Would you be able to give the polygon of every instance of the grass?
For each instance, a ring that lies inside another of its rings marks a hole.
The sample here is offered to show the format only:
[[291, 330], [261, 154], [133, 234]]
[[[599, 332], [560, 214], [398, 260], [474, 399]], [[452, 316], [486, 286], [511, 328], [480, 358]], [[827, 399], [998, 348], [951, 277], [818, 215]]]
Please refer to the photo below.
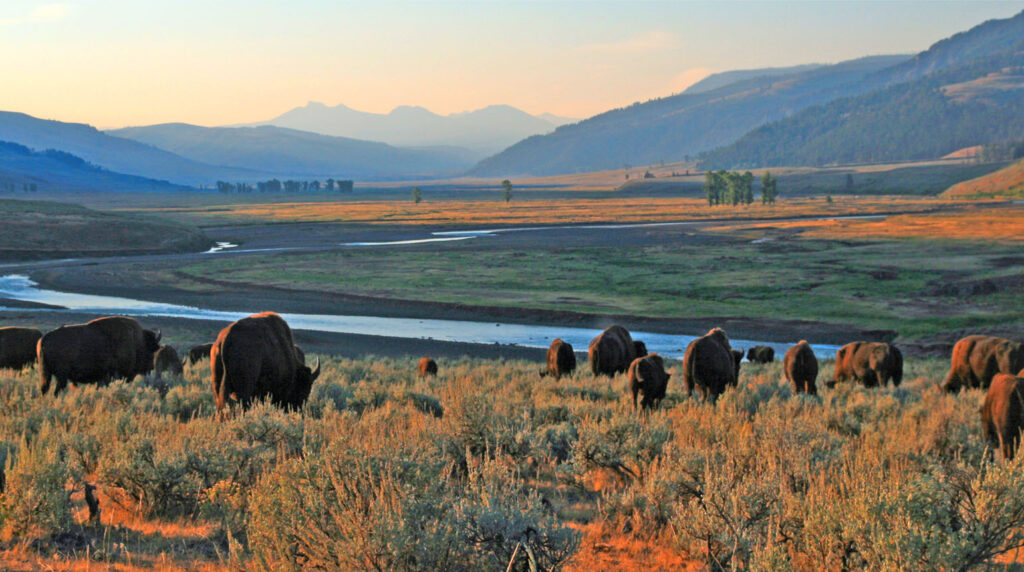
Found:
[[942, 193], [942, 197], [957, 200], [974, 199], [1013, 198], [1017, 199], [1024, 198], [1024, 161], [1018, 161], [998, 171], [965, 181], [952, 186]]
[[[442, 257], [429, 250], [382, 249], [211, 260], [160, 274], [160, 282], [188, 289], [215, 288], [243, 284], [332, 293], [474, 305], [570, 310], [587, 313], [672, 318], [734, 317], [815, 320], [899, 331], [906, 338], [928, 338], [965, 328], [1024, 323], [1024, 309], [1020, 308], [1020, 244], [928, 239], [850, 240], [796, 239], [774, 228], [740, 231], [741, 238], [710, 242], [655, 245], [624, 249], [616, 247], [538, 248], [534, 250], [449, 248]], [[971, 291], [971, 285], [990, 280], [995, 288], [981, 292]], [[204, 284], [207, 276], [217, 276], [217, 284]]]
[[190, 225], [173, 222], [150, 216], [101, 212], [76, 205], [42, 201], [0, 200], [0, 219], [4, 220], [0, 228], [0, 251], [6, 258], [38, 258], [74, 255], [129, 254], [193, 251], [205, 247], [209, 242], [202, 233]]
[[[935, 388], [949, 364], [943, 360], [908, 360], [905, 386], [875, 391], [843, 385], [816, 398], [796, 397], [781, 379], [780, 363], [743, 366], [739, 389], [728, 391], [716, 406], [695, 403], [672, 381], [663, 408], [642, 419], [629, 408], [625, 378], [605, 379], [577, 373], [556, 383], [538, 379], [536, 362], [441, 359], [438, 378], [418, 378], [414, 359], [340, 359], [323, 356], [323, 373], [302, 413], [287, 413], [262, 405], [222, 423], [214, 422], [206, 360], [159, 392], [149, 380], [74, 389], [58, 398], [36, 396], [34, 370], [2, 374], [0, 381], [0, 449], [10, 455], [0, 525], [9, 535], [0, 558], [3, 568], [209, 569], [387, 568], [503, 570], [514, 552], [524, 570], [527, 556], [514, 545], [526, 541], [543, 566], [558, 565], [568, 570], [660, 568], [830, 569], [840, 565], [877, 569], [973, 566], [1009, 557], [1020, 543], [1022, 463], [988, 464], [977, 420], [978, 390], [951, 397]], [[89, 524], [80, 491], [87, 481], [100, 490], [101, 522]], [[35, 498], [53, 498], [48, 510], [20, 513], [29, 486]], [[31, 516], [13, 537], [10, 532], [15, 513]], [[679, 379], [679, 361], [669, 361], [674, 380]], [[823, 363], [822, 380], [831, 375], [831, 364]], [[30, 456], [29, 448], [52, 454]]]

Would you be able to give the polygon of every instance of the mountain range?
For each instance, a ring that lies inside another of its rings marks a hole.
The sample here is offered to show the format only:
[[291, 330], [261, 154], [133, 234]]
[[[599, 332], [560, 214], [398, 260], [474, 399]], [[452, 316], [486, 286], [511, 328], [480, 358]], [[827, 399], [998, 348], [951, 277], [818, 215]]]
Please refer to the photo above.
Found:
[[385, 114], [372, 113], [355, 110], [344, 105], [330, 106], [311, 101], [305, 106], [295, 108], [271, 120], [253, 124], [249, 126], [269, 125], [329, 135], [382, 142], [397, 146], [412, 147], [433, 147], [440, 146], [465, 148], [478, 159], [497, 152], [528, 136], [551, 132], [557, 127], [577, 120], [548, 114], [535, 116], [508, 105], [493, 105], [473, 111], [440, 115], [418, 106], [400, 106]]

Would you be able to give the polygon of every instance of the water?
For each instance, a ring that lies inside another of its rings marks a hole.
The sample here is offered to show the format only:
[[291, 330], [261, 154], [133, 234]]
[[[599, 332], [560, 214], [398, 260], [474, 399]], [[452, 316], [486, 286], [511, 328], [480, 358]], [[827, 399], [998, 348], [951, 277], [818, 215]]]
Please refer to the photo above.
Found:
[[[571, 344], [578, 351], [585, 351], [591, 339], [601, 332], [597, 329], [541, 326], [506, 323], [320, 314], [301, 314], [281, 313], [293, 329], [420, 339], [547, 348], [554, 338], [559, 337]], [[152, 316], [185, 318], [229, 322], [245, 317], [253, 312], [229, 312], [118, 297], [72, 293], [38, 288], [38, 284], [23, 275], [7, 275], [0, 278], [0, 297], [60, 306], [69, 311], [99, 314], [114, 314], [141, 317]], [[649, 351], [673, 358], [681, 358], [693, 336], [664, 334], [633, 331], [634, 338], [644, 341]], [[751, 346], [760, 344], [772, 346], [780, 357], [796, 340], [760, 341], [733, 339], [733, 347], [744, 350]], [[811, 343], [818, 357], [833, 357], [839, 346]]]

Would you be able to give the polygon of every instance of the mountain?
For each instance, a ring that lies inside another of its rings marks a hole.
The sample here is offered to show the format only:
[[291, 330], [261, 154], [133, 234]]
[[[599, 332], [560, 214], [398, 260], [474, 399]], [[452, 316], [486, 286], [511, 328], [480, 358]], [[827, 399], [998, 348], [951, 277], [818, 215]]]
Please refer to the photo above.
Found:
[[560, 127], [550, 134], [530, 137], [479, 163], [470, 173], [482, 176], [546, 175], [622, 168], [624, 164], [640, 165], [679, 160], [732, 142], [760, 125], [791, 115], [811, 106], [871, 89], [863, 81], [871, 75], [906, 60], [909, 56], [874, 56], [831, 65], [813, 66], [805, 71], [790, 69], [773, 74], [772, 70], [756, 70], [731, 76], [739, 80], [715, 88], [717, 81], [712, 79], [709, 91], [687, 92], [610, 111], [577, 123]]
[[[110, 135], [143, 143], [169, 151], [188, 159], [248, 170], [265, 172], [281, 178], [304, 177], [355, 179], [362, 180], [441, 176], [463, 171], [473, 163], [474, 158], [467, 150], [455, 148], [400, 148], [381, 143], [324, 135], [274, 126], [209, 128], [180, 123], [133, 127], [108, 131]], [[408, 114], [417, 115], [419, 111], [409, 107]]]
[[817, 166], [831, 164], [898, 161], [937, 158], [966, 147], [1018, 139], [1024, 131], [1024, 16], [1024, 12], [1012, 18], [988, 22], [938, 43], [909, 61], [876, 74], [870, 81], [887, 83], [896, 79], [904, 81], [858, 96], [839, 99], [758, 128], [732, 144], [704, 155], [702, 163], [705, 168], [728, 168], [785, 165]]
[[256, 174], [238, 169], [225, 168], [190, 160], [151, 146], [106, 134], [88, 125], [39, 119], [25, 114], [12, 112], [0, 112], [0, 140], [13, 142], [35, 149], [54, 149], [75, 155], [93, 164], [115, 172], [168, 181], [179, 185], [211, 185], [219, 179], [234, 180], [247, 180], [256, 178]]
[[805, 64], [789, 67], [765, 68], [746, 70], [734, 70], [712, 74], [685, 89], [683, 93], [690, 94], [697, 94], [715, 90], [737, 82], [760, 77], [781, 77], [809, 71], [821, 67], [825, 64]]
[[574, 120], [552, 116], [533, 116], [508, 105], [494, 105], [477, 110], [442, 116], [421, 107], [399, 106], [387, 114], [381, 114], [358, 111], [343, 105], [332, 107], [315, 102], [293, 109], [273, 119], [251, 125], [270, 125], [329, 135], [382, 142], [397, 146], [442, 146], [465, 147], [482, 158], [528, 136], [552, 131], [557, 126]]
[[31, 189], [41, 191], [124, 191], [175, 190], [183, 187], [166, 182], [108, 171], [94, 165], [75, 155], [55, 150], [35, 151], [19, 144], [0, 141], [0, 193], [20, 192]]

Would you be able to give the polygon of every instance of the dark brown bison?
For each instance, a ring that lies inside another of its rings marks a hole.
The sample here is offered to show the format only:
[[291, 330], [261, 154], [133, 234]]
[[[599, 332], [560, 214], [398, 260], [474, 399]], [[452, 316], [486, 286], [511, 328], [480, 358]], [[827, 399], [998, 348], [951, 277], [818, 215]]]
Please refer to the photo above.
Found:
[[953, 393], [964, 387], [975, 388], [987, 388], [997, 373], [1013, 374], [1024, 367], [1024, 346], [1003, 338], [979, 335], [972, 335], [959, 340], [954, 346], [951, 358], [951, 367], [941, 384], [942, 389]]
[[784, 374], [787, 381], [792, 383], [795, 393], [806, 393], [810, 395], [816, 395], [816, 379], [818, 372], [818, 361], [807, 341], [802, 340], [795, 345], [788, 349], [784, 357]]
[[588, 350], [590, 364], [593, 375], [605, 375], [612, 377], [618, 373], [625, 372], [636, 357], [637, 346], [626, 329], [616, 324], [607, 328], [590, 342]]
[[719, 328], [714, 328], [705, 335], [692, 341], [688, 346], [683, 361], [683, 382], [689, 396], [695, 388], [703, 400], [714, 402], [727, 386], [737, 385], [738, 363], [724, 331]]
[[37, 360], [36, 347], [42, 334], [37, 328], [13, 327], [0, 327], [0, 368], [6, 368], [19, 370]]
[[735, 349], [731, 349], [730, 352], [732, 356], [734, 364], [734, 380], [732, 384], [733, 388], [738, 386], [739, 374], [741, 368], [741, 364], [743, 357], [743, 353], [740, 351]]
[[274, 404], [282, 407], [299, 408], [304, 404], [320, 371], [319, 359], [314, 371], [299, 361], [290, 328], [280, 316], [272, 312], [265, 312], [238, 320], [221, 331], [211, 350], [212, 382], [217, 410], [222, 411], [229, 400], [240, 403], [243, 408], [248, 408], [253, 401], [269, 396]]
[[551, 375], [558, 381], [562, 376], [571, 374], [576, 369], [577, 365], [576, 357], [572, 345], [559, 338], [555, 338], [549, 347], [547, 354], [547, 365], [546, 369], [541, 371], [541, 377]]
[[773, 363], [775, 354], [773, 347], [762, 345], [758, 345], [748, 349], [746, 356], [747, 360], [752, 363]]
[[154, 365], [153, 369], [156, 376], [161, 376], [165, 374], [180, 377], [184, 375], [182, 362], [174, 347], [167, 345], [162, 345], [154, 355]]
[[640, 405], [644, 409], [652, 409], [658, 406], [665, 395], [668, 381], [671, 375], [665, 371], [663, 358], [655, 352], [635, 359], [631, 364], [628, 370], [628, 377], [633, 398], [633, 406], [636, 411], [638, 393], [642, 394]]
[[648, 355], [648, 351], [644, 342], [639, 340], [633, 340], [634, 350], [636, 357], [640, 357]]
[[886, 343], [857, 341], [844, 345], [837, 352], [835, 368], [835, 379], [826, 384], [831, 387], [837, 382], [853, 380], [860, 382], [866, 387], [886, 386], [891, 378], [894, 385], [898, 387], [902, 381], [903, 371], [903, 361], [901, 352], [894, 346]]
[[69, 381], [75, 383], [102, 383], [118, 378], [132, 379], [137, 375], [144, 375], [152, 370], [155, 352], [159, 349], [160, 331], [144, 330], [136, 319], [125, 317], [104, 317], [79, 325], [63, 326], [44, 335], [37, 344], [37, 358], [40, 374], [40, 391], [44, 395], [48, 392], [52, 377], [57, 379], [53, 394], [58, 395], [66, 386]]
[[204, 344], [196, 345], [189, 349], [187, 357], [188, 363], [193, 365], [204, 359], [209, 357], [213, 343], [206, 343]]
[[436, 376], [438, 372], [438, 367], [436, 361], [429, 357], [424, 357], [419, 360], [418, 367], [419, 377]]
[[1012, 459], [1020, 440], [1020, 432], [1024, 427], [1024, 378], [1006, 374], [996, 374], [992, 379], [981, 410], [983, 430], [992, 450], [998, 449], [1004, 459]]

